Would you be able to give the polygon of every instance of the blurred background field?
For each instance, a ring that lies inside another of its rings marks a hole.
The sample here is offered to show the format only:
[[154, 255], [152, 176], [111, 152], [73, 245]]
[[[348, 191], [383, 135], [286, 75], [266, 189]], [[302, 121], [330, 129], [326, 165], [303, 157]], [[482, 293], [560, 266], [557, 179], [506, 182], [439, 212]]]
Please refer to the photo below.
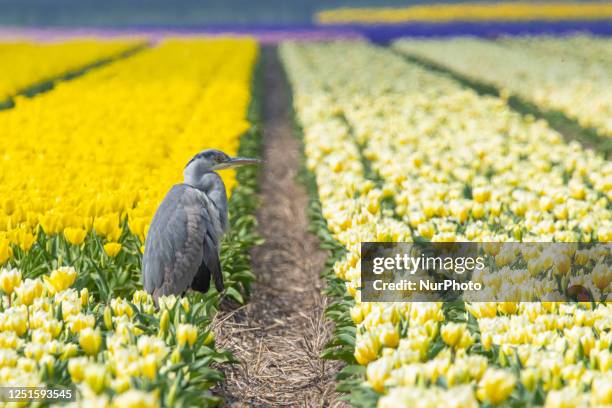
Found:
[[15, 36], [15, 29], [19, 29], [18, 34], [44, 37], [58, 32], [23, 31], [24, 28], [65, 28], [69, 34], [83, 34], [75, 29], [85, 27], [105, 30], [106, 34], [129, 31], [135, 31], [161, 35], [169, 31], [181, 33], [224, 33], [253, 34], [264, 40], [275, 41], [288, 36], [314, 39], [363, 35], [374, 41], [383, 42], [406, 35], [417, 36], [465, 35], [494, 36], [505, 34], [569, 33], [579, 31], [602, 35], [612, 35], [612, 3], [604, 1], [544, 1], [540, 2], [468, 1], [449, 0], [445, 1], [389, 0], [380, 2], [369, 0], [344, 1], [340, 0], [265, 0], [261, 1], [229, 0], [179, 0], [170, 2], [162, 0], [135, 0], [131, 1], [111, 0], [101, 2], [93, 0], [0, 0], [0, 36]]
[[119, 26], [148, 25], [168, 25], [187, 26], [216, 25], [232, 23], [239, 25], [262, 24], [283, 24], [308, 25], [312, 20], [312, 16], [319, 11], [347, 6], [360, 7], [370, 7], [378, 5], [401, 7], [410, 4], [427, 4], [427, 1], [415, 1], [387, 0], [383, 2], [368, 0], [357, 0], [349, 2], [342, 0], [261, 0], [257, 1], [241, 0], [135, 0], [131, 1], [111, 0], [102, 2], [94, 0], [61, 0], [57, 1], [41, 0], [0, 0], [0, 23], [15, 25], [60, 25], [69, 26], [92, 25]]

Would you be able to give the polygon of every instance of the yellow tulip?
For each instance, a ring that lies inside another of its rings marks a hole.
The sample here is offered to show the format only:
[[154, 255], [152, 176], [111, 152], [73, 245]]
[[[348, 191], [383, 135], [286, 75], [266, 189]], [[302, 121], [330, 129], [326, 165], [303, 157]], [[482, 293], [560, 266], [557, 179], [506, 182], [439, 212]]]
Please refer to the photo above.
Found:
[[28, 306], [32, 304], [36, 298], [40, 297], [44, 288], [42, 281], [39, 279], [31, 280], [33, 279], [27, 279], [19, 286], [15, 290], [17, 297], [21, 304]]
[[79, 343], [82, 349], [89, 355], [93, 355], [97, 354], [100, 348], [102, 339], [101, 334], [99, 329], [93, 329], [89, 327], [82, 329], [79, 335]]
[[[593, 282], [598, 289], [603, 293], [609, 285], [612, 278], [612, 273], [606, 265], [602, 262], [596, 265], [592, 272], [592, 276]], [[0, 277], [1, 280], [1, 274]]]
[[80, 228], [73, 228], [69, 227], [64, 229], [64, 236], [69, 243], [73, 245], [81, 245], [84, 241], [87, 234], [87, 230]]
[[510, 395], [514, 389], [516, 381], [515, 377], [510, 373], [506, 371], [498, 369], [488, 368], [483, 377], [478, 384], [477, 395], [478, 399], [483, 402], [487, 402], [493, 404], [498, 404], [506, 400]]
[[384, 357], [367, 365], [366, 373], [366, 378], [368, 382], [376, 392], [384, 392], [384, 381], [388, 378], [390, 373], [393, 368], [393, 362], [388, 358]]
[[119, 394], [122, 394], [129, 390], [131, 386], [131, 377], [127, 375], [123, 375], [112, 380], [110, 385], [113, 390]]
[[14, 331], [20, 337], [24, 335], [28, 329], [27, 314], [20, 313], [16, 313], [9, 316], [7, 323], [7, 327], [10, 327], [10, 330]]
[[87, 359], [83, 357], [73, 358], [68, 361], [68, 370], [70, 374], [72, 381], [76, 383], [79, 383], [83, 381], [85, 377], [85, 369], [87, 365]]
[[21, 272], [16, 269], [7, 270], [9, 269], [2, 269], [0, 272], [0, 287], [5, 294], [11, 295], [15, 289], [21, 285], [22, 279]]
[[31, 233], [28, 229], [24, 228], [19, 228], [15, 233], [15, 242], [22, 250], [26, 252], [30, 250], [36, 240], [35, 235]]
[[429, 222], [425, 222], [418, 225], [418, 230], [417, 228], [419, 235], [420, 235], [425, 238], [430, 239], [434, 236], [435, 232], [434, 226]]
[[89, 363], [85, 368], [84, 373], [84, 380], [92, 391], [99, 395], [103, 391], [107, 384], [108, 378], [107, 368], [103, 365], [99, 364], [93, 364]]
[[60, 219], [55, 214], [51, 213], [47, 213], [39, 217], [39, 223], [46, 235], [53, 236], [59, 233], [61, 229]]
[[473, 190], [472, 195], [475, 201], [481, 204], [484, 203], [490, 199], [491, 195], [491, 191], [486, 188], [482, 187], [478, 187]]
[[[63, 308], [64, 319], [69, 322], [68, 324], [70, 331], [74, 334], [79, 334], [83, 330], [87, 328], [92, 328], [95, 324], [95, 320], [94, 316], [90, 315], [86, 315], [78, 312], [72, 312], [75, 313], [71, 315], [67, 313], [65, 313]], [[63, 302], [62, 306], [67, 305], [69, 302]]]
[[508, 314], [514, 314], [518, 310], [518, 306], [517, 302], [498, 302], [497, 305], [498, 309], [501, 313]]
[[612, 242], [612, 228], [611, 228], [602, 227], [598, 229], [597, 234], [597, 239], [601, 242]]
[[142, 375], [152, 380], [157, 376], [158, 366], [156, 356], [152, 354], [150, 354], [141, 359], [140, 364], [140, 368]]
[[377, 336], [370, 334], [365, 334], [357, 339], [355, 346], [355, 352], [354, 354], [356, 359], [359, 364], [364, 365], [373, 360], [376, 359], [381, 346], [380, 342]]
[[441, 329], [440, 334], [443, 340], [448, 346], [453, 347], [457, 346], [461, 340], [463, 335], [466, 330], [466, 325], [457, 323], [450, 322], [444, 325]]
[[122, 245], [118, 243], [112, 242], [111, 242], [104, 245], [104, 250], [107, 255], [112, 258], [116, 257], [122, 249]]
[[485, 208], [482, 204], [477, 202], [473, 206], [471, 212], [472, 216], [477, 219], [480, 219], [484, 217], [486, 213]]
[[73, 284], [75, 280], [77, 275], [76, 270], [72, 267], [61, 267], [51, 272], [49, 277], [44, 276], [45, 283], [51, 294], [57, 293], [67, 289]]
[[196, 327], [190, 324], [179, 324], [179, 325], [176, 331], [176, 338], [179, 346], [184, 347], [186, 343], [190, 345], [188, 346], [193, 346], [198, 337], [198, 333]]
[[387, 347], [397, 347], [400, 338], [398, 329], [395, 327], [390, 325], [386, 325], [382, 329], [379, 335], [380, 342]]
[[110, 232], [112, 227], [111, 228], [112, 221], [110, 217], [101, 217], [95, 219], [93, 225], [96, 234], [102, 237], [106, 237]]
[[363, 317], [362, 310], [360, 306], [354, 306], [350, 308], [350, 315], [352, 320], [355, 324], [359, 324], [363, 321]]
[[470, 313], [479, 319], [486, 317], [491, 318], [495, 317], [497, 314], [497, 304], [494, 302], [479, 302], [475, 303], [470, 303], [466, 305], [466, 307]]
[[10, 241], [7, 239], [0, 236], [0, 265], [1, 265], [7, 262], [12, 256], [12, 250], [10, 246]]

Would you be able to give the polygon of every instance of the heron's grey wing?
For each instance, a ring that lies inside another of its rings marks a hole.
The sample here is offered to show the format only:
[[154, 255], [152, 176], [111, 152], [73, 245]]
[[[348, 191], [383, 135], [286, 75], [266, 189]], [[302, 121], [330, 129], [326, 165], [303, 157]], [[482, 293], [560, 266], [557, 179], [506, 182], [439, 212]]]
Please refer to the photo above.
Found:
[[167, 194], [157, 211], [150, 226], [145, 245], [145, 253], [143, 259], [143, 284], [146, 290], [156, 298], [160, 296], [173, 294], [179, 295], [185, 292], [190, 286], [200, 267], [204, 254], [202, 244], [205, 240], [207, 230], [212, 224], [204, 203], [206, 199], [204, 193], [185, 184], [180, 184], [174, 186]]

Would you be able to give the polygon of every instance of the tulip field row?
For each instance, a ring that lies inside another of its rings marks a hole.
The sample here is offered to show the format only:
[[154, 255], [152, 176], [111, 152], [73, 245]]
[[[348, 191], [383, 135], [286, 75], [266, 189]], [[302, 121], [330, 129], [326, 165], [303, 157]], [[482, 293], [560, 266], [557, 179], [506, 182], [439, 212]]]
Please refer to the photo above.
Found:
[[545, 110], [559, 111], [578, 122], [581, 126], [594, 129], [602, 136], [612, 136], [612, 71], [609, 66], [612, 59], [612, 44], [611, 40], [583, 37], [579, 37], [570, 40], [550, 39], [544, 41], [529, 39], [508, 39], [501, 41], [491, 41], [468, 38], [457, 38], [450, 40], [400, 40], [393, 45], [399, 51], [418, 56], [442, 65], [470, 78], [496, 86], [503, 95], [517, 95]]
[[[325, 357], [343, 359], [348, 365], [340, 374], [339, 389], [348, 393], [348, 400], [356, 406], [401, 407], [476, 406], [598, 406], [612, 403], [611, 307], [606, 304], [521, 303], [517, 302], [459, 303], [382, 303], [360, 302], [360, 243], [371, 241], [522, 241], [609, 242], [612, 237], [611, 185], [612, 165], [600, 156], [574, 142], [569, 144], [545, 122], [511, 111], [504, 99], [480, 95], [450, 78], [409, 62], [394, 51], [354, 41], [322, 44], [283, 44], [281, 53], [292, 89], [296, 119], [302, 133], [307, 167], [320, 203], [313, 201], [313, 222], [321, 237], [333, 251], [336, 261], [328, 277], [331, 304], [327, 315], [336, 322], [336, 332]], [[459, 59], [468, 47], [436, 55]], [[610, 281], [605, 276], [595, 281], [602, 292]], [[502, 265], [504, 255], [491, 248], [491, 255]], [[579, 253], [571, 249], [563, 258], [579, 257]], [[561, 269], [563, 265], [546, 266]]]
[[494, 2], [485, 4], [477, 2], [466, 2], [462, 4], [446, 3], [431, 3], [415, 4], [402, 7], [355, 7], [337, 8], [319, 11], [316, 15], [316, 21], [320, 24], [344, 25], [359, 24], [376, 24], [380, 25], [416, 22], [442, 23], [449, 22], [480, 22], [493, 23], [502, 21], [507, 22], [523, 22], [535, 20], [546, 21], [581, 20], [598, 20], [603, 19], [612, 14], [612, 8], [609, 4], [585, 1], [579, 4], [573, 3], [549, 1], [551, 2], [524, 2], [520, 3]]
[[135, 41], [125, 40], [105, 41], [84, 39], [64, 42], [45, 44], [26, 42], [20, 42], [0, 43], [0, 68], [3, 78], [0, 82], [0, 102], [1, 102], [30, 87], [69, 73], [101, 60], [116, 56], [133, 48], [139, 44]]
[[[217, 349], [209, 326], [218, 306], [219, 294], [213, 291], [178, 299], [171, 297], [161, 298], [159, 309], [140, 287], [141, 255], [148, 226], [159, 202], [172, 185], [181, 182], [183, 166], [199, 151], [212, 145], [232, 155], [258, 156], [258, 135], [252, 128], [251, 86], [259, 48], [253, 39], [170, 39], [56, 85], [54, 89], [33, 98], [17, 98], [15, 107], [0, 112], [0, 266], [0, 384], [77, 386], [79, 406], [208, 406], [219, 402], [209, 389], [223, 377], [211, 364], [232, 360], [230, 353]], [[231, 230], [224, 242], [221, 256], [227, 296], [241, 302], [252, 280], [248, 250], [255, 242], [252, 192], [256, 181], [254, 169], [243, 168], [222, 173], [230, 198]], [[123, 43], [110, 46], [77, 42], [58, 47], [56, 72], [74, 65], [72, 54], [93, 60], [127, 46]]]

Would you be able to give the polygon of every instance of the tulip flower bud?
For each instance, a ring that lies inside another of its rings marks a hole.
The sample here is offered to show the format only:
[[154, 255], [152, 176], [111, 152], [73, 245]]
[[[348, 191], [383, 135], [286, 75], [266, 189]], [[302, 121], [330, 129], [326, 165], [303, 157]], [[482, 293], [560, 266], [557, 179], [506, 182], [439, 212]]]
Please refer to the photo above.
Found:
[[164, 309], [164, 310], [160, 319], [160, 326], [159, 331], [158, 333], [159, 337], [163, 338], [168, 329], [170, 317], [167, 309]]
[[213, 331], [209, 331], [205, 339], [204, 344], [204, 345], [208, 346], [209, 345], [215, 340], [215, 336]]
[[112, 310], [110, 306], [107, 305], [105, 308], [104, 313], [103, 315], [104, 319], [105, 328], [110, 331], [113, 330], [112, 314]]
[[89, 301], [89, 291], [87, 288], [83, 288], [80, 293], [81, 306], [86, 307]]
[[173, 364], [177, 364], [181, 362], [182, 359], [181, 356], [180, 348], [178, 347], [176, 348], [175, 348], [170, 357], [170, 359]]

